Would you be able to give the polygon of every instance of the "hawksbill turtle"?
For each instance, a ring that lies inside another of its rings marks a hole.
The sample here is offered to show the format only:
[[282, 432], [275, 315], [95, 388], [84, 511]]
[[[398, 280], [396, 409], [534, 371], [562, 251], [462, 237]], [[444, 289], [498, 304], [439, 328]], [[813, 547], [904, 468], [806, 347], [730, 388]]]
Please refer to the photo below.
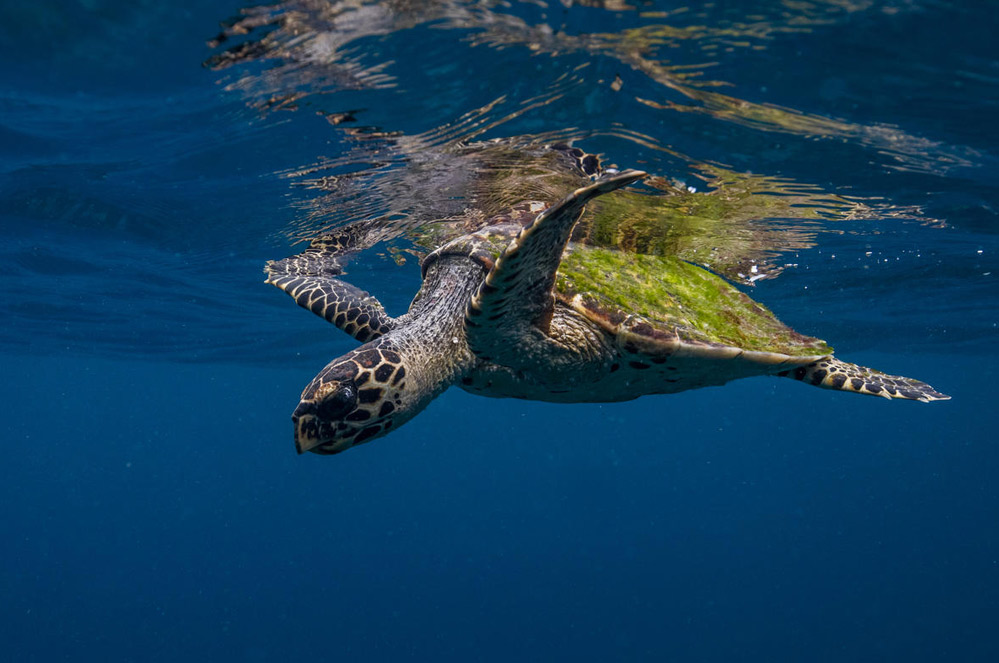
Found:
[[314, 240], [302, 254], [266, 264], [267, 281], [288, 293], [301, 304], [364, 344], [331, 362], [307, 385], [292, 416], [297, 451], [332, 455], [389, 433], [419, 413], [435, 397], [454, 384], [475, 394], [556, 402], [613, 402], [722, 384], [737, 378], [765, 375], [786, 377], [828, 389], [927, 402], [950, 398], [924, 383], [838, 360], [824, 341], [797, 333], [734, 286], [708, 270], [675, 257], [636, 254], [573, 241], [573, 231], [588, 201], [645, 178], [646, 172], [604, 170], [577, 148], [555, 148], [575, 157], [578, 174], [588, 182], [552, 205], [527, 199], [459, 234], [433, 238], [421, 265], [423, 283], [406, 314], [390, 318], [376, 298], [339, 278], [346, 257], [371, 243], [371, 222], [362, 222]]

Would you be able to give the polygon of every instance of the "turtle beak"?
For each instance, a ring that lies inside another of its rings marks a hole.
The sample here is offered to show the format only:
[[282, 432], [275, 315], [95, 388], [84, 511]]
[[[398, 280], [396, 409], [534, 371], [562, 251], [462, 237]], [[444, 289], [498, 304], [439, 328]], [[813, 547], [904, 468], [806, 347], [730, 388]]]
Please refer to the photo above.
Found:
[[314, 448], [322, 443], [319, 434], [319, 421], [314, 413], [315, 406], [312, 402], [302, 401], [291, 416], [295, 428], [294, 437], [297, 453], [302, 454]]
[[315, 433], [318, 427], [314, 417], [304, 417], [295, 422], [295, 445], [298, 454], [302, 454], [312, 449], [321, 444], [321, 441]]

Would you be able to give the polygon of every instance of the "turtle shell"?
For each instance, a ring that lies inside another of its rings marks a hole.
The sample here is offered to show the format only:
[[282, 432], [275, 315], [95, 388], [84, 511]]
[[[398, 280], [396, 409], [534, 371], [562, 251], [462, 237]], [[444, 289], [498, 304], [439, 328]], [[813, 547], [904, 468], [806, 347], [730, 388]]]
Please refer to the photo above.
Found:
[[[591, 238], [579, 232], [577, 241], [569, 241], [557, 272], [554, 293], [558, 301], [586, 317], [617, 338], [623, 348], [649, 355], [691, 356], [722, 359], [739, 357], [753, 362], [769, 364], [806, 363], [831, 354], [833, 349], [822, 340], [798, 333], [777, 319], [773, 313], [730, 283], [709, 270], [672, 255], [636, 253], [609, 246], [594, 245]], [[516, 205], [506, 213], [489, 218], [479, 229], [451, 240], [430, 254], [423, 262], [424, 271], [442, 256], [457, 255], [474, 258], [489, 271], [499, 256], [546, 205], [540, 201]], [[630, 195], [628, 190], [611, 192], [597, 201]]]
[[672, 256], [632, 254], [613, 249], [569, 244], [557, 274], [555, 292], [557, 299], [617, 337], [620, 343], [647, 354], [693, 355], [720, 358], [740, 357], [764, 363], [785, 363], [794, 358], [807, 362], [831, 354], [833, 349], [822, 340], [798, 333], [777, 319], [772, 312], [720, 277], [703, 268]]

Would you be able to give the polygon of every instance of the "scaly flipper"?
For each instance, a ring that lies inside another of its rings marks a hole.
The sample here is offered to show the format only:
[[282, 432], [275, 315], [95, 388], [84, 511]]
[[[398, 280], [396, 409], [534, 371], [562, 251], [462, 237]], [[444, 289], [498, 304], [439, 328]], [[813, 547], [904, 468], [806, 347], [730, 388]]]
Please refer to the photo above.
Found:
[[264, 270], [268, 277], [266, 281], [291, 295], [299, 305], [322, 317], [361, 342], [367, 342], [380, 336], [395, 327], [395, 321], [387, 315], [378, 300], [360, 289], [334, 277], [342, 273], [343, 265], [351, 254], [365, 247], [365, 229], [357, 225], [347, 227], [341, 232], [315, 239], [305, 251], [295, 256], [267, 263]]
[[793, 378], [819, 387], [860, 393], [890, 398], [915, 400], [926, 402], [941, 400], [949, 400], [950, 396], [938, 392], [929, 385], [914, 379], [886, 374], [876, 370], [841, 361], [831, 356], [804, 366], [778, 373], [779, 376]]
[[557, 269], [573, 228], [588, 201], [595, 197], [615, 190], [645, 177], [646, 172], [627, 170], [607, 177], [575, 191], [560, 202], [544, 211], [528, 226], [522, 230], [496, 261], [466, 309], [466, 326], [469, 345], [475, 354], [495, 356], [507, 354], [515, 344], [511, 340], [525, 337], [533, 329], [548, 334], [555, 301], [553, 292]]

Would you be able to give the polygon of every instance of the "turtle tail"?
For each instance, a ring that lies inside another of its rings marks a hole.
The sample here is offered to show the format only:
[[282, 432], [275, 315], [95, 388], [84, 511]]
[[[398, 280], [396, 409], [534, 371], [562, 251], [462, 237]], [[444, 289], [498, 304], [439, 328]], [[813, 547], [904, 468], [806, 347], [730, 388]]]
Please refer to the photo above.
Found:
[[841, 361], [829, 355], [813, 363], [778, 373], [779, 376], [793, 378], [815, 386], [891, 398], [914, 400], [925, 402], [950, 399], [950, 397], [933, 389], [930, 385], [914, 379], [886, 374], [876, 370]]

